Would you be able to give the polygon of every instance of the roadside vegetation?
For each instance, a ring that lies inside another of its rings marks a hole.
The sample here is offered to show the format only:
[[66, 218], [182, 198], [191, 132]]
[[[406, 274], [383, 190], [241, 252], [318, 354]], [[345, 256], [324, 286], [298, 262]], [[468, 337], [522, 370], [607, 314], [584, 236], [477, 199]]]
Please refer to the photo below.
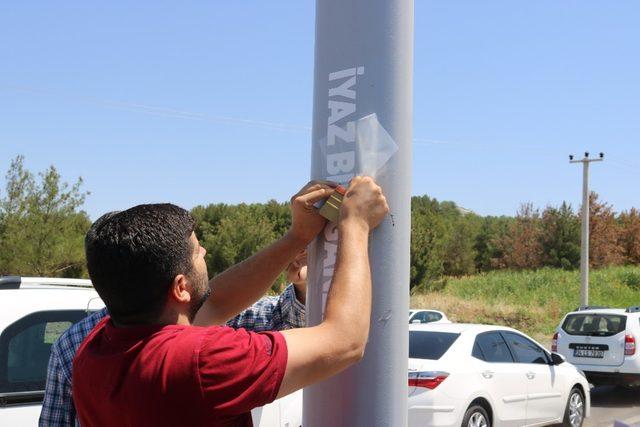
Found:
[[[445, 278], [438, 291], [414, 292], [411, 297], [411, 308], [432, 308], [444, 311], [451, 321], [507, 325], [519, 329], [544, 343], [550, 341], [553, 332], [563, 315], [579, 306], [580, 284], [580, 274], [578, 270], [569, 271], [560, 269], [545, 268], [535, 271], [495, 271], [457, 278]], [[640, 305], [640, 266], [618, 266], [592, 270], [590, 274], [590, 304], [618, 308], [624, 308], [634, 305]]]

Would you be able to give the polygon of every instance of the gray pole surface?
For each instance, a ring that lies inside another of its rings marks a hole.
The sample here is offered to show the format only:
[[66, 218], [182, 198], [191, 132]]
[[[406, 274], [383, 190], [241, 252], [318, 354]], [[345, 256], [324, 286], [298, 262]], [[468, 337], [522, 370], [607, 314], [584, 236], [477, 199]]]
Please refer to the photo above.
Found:
[[[317, 0], [316, 5], [316, 28], [311, 179], [328, 179], [346, 184], [356, 174], [371, 174], [382, 187], [392, 213], [372, 235], [369, 250], [373, 280], [371, 328], [364, 359], [339, 375], [304, 389], [304, 427], [381, 426], [403, 427], [407, 425], [407, 397], [409, 270], [412, 116], [413, 22], [413, 0]], [[335, 225], [329, 224], [323, 233], [309, 248], [309, 280], [307, 304], [307, 322], [311, 326], [321, 323], [335, 263], [337, 238]]]
[[582, 209], [581, 232], [581, 258], [580, 262], [581, 276], [581, 286], [580, 305], [584, 307], [588, 306], [589, 300], [589, 210], [590, 206], [589, 197], [589, 163], [603, 161], [604, 157], [603, 153], [599, 153], [599, 158], [589, 158], [589, 153], [585, 151], [585, 157], [581, 160], [574, 160], [573, 155], [570, 156], [570, 163], [582, 163], [583, 167]]

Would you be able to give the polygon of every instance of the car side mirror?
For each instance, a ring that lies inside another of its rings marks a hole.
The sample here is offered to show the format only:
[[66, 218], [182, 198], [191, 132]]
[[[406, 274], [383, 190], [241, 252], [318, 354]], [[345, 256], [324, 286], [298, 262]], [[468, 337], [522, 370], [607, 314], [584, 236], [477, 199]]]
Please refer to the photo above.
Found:
[[566, 362], [566, 358], [563, 356], [557, 353], [553, 352], [552, 354], [551, 352], [551, 357], [552, 365], [559, 365]]
[[420, 324], [422, 323], [421, 320], [417, 319], [415, 319], [411, 321], [411, 324]]

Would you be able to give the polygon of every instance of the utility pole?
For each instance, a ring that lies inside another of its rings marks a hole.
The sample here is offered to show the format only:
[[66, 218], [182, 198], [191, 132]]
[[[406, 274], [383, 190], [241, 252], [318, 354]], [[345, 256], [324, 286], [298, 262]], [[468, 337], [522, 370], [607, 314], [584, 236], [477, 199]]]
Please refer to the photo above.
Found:
[[[413, 11], [413, 0], [316, 0], [315, 59], [311, 177], [346, 184], [355, 175], [371, 175], [382, 188], [389, 204], [390, 214], [371, 235], [369, 250], [372, 279], [372, 308], [369, 338], [363, 361], [333, 377], [304, 389], [303, 426], [308, 427], [406, 427], [408, 423], [408, 337], [407, 312], [409, 307], [410, 213], [412, 151]], [[322, 321], [335, 265], [338, 238], [335, 224], [331, 223], [309, 248], [309, 261], [307, 297], [307, 324], [313, 327]]]
[[583, 167], [583, 188], [582, 215], [581, 250], [581, 259], [580, 263], [581, 275], [581, 294], [580, 305], [584, 307], [588, 306], [589, 296], [589, 203], [589, 163], [603, 161], [604, 157], [604, 153], [599, 153], [599, 158], [589, 158], [589, 152], [585, 152], [583, 160], [575, 160], [573, 155], [569, 156], [570, 163], [582, 163]]

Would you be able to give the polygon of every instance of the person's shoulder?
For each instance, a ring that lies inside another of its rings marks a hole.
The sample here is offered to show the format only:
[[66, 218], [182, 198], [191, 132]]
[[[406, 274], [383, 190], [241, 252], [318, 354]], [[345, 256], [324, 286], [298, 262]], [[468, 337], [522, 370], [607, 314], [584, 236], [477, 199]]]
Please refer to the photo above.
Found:
[[249, 331], [243, 328], [236, 329], [225, 326], [221, 327], [205, 327], [196, 332], [200, 335], [200, 350], [206, 352], [215, 352], [223, 353], [226, 351], [238, 352], [247, 351], [254, 348], [265, 348], [270, 355], [272, 346], [283, 343], [285, 339], [279, 331], [269, 331], [257, 332]]
[[214, 325], [210, 326], [193, 326], [185, 328], [184, 331], [185, 333], [190, 335], [204, 338], [227, 337], [242, 335], [245, 330], [241, 328], [239, 329], [235, 329], [226, 325]]
[[241, 336], [241, 332], [225, 325], [205, 326], [179, 325], [166, 325], [153, 333], [148, 340], [156, 345], [169, 345], [171, 346], [178, 345], [183, 348], [187, 345], [194, 345], [199, 346], [203, 342], [212, 342], [229, 339], [235, 336]]

